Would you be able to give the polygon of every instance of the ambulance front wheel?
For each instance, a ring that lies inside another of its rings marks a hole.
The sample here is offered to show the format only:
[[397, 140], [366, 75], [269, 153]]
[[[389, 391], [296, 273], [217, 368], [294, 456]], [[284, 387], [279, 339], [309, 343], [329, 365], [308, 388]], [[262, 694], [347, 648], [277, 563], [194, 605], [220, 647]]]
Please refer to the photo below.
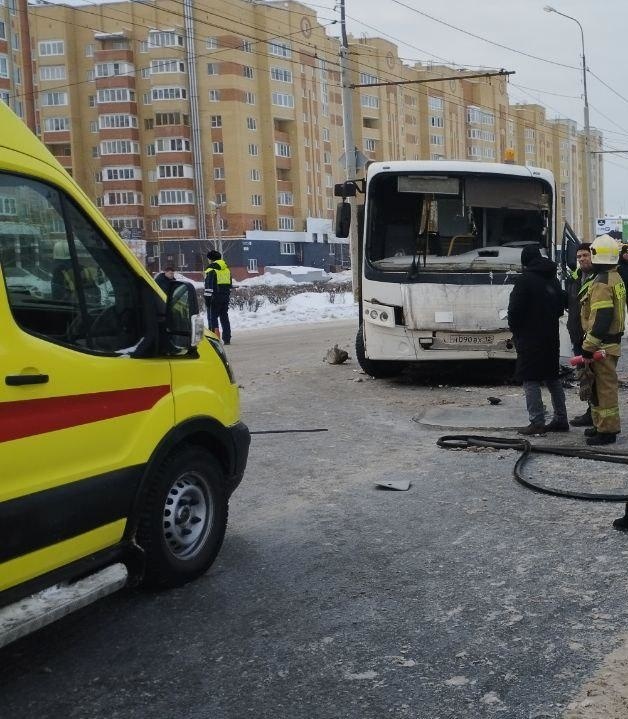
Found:
[[205, 573], [215, 559], [221, 547], [226, 530], [228, 515], [228, 500], [225, 493], [222, 471], [211, 453], [201, 448], [188, 446], [169, 456], [155, 471], [140, 514], [136, 540], [145, 553], [145, 570], [143, 584], [149, 587], [162, 588], [179, 586]]

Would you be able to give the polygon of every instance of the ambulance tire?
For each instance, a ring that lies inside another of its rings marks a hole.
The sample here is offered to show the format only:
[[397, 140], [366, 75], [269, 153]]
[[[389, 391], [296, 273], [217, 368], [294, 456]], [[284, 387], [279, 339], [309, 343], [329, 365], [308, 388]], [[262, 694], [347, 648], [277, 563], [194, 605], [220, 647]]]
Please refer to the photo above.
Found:
[[166, 588], [180, 586], [204, 574], [214, 561], [222, 545], [228, 520], [228, 499], [225, 492], [222, 472], [215, 458], [208, 451], [198, 447], [186, 446], [165, 459], [155, 471], [140, 513], [136, 541], [145, 552], [145, 569], [142, 584], [150, 588]]
[[390, 378], [400, 374], [403, 367], [402, 363], [394, 361], [371, 360], [365, 357], [363, 326], [361, 325], [356, 336], [356, 357], [360, 366], [365, 373], [377, 379]]

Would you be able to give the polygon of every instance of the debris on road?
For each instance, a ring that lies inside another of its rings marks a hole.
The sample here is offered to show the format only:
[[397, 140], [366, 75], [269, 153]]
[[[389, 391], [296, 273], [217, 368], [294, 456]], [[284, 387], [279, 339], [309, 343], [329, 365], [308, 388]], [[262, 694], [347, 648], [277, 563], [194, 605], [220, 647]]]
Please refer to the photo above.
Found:
[[410, 480], [394, 480], [392, 481], [385, 481], [376, 483], [376, 487], [380, 489], [399, 491], [407, 491], [411, 486]]
[[328, 364], [341, 364], [345, 362], [349, 357], [348, 353], [344, 350], [339, 348], [337, 344], [334, 347], [328, 350], [324, 359]]

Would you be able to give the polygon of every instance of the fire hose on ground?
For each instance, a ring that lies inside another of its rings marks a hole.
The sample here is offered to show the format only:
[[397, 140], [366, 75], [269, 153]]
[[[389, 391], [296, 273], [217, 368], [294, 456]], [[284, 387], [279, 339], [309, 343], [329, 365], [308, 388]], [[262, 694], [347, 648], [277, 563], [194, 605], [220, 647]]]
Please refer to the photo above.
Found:
[[523, 468], [533, 454], [544, 454], [620, 464], [628, 464], [628, 453], [606, 451], [551, 445], [533, 445], [528, 439], [461, 434], [459, 435], [444, 435], [438, 439], [437, 445], [444, 449], [457, 450], [473, 448], [490, 448], [498, 450], [512, 449], [521, 453], [514, 466], [513, 473], [515, 480], [523, 486], [533, 491], [548, 495], [586, 501], [617, 502], [626, 502], [625, 518], [616, 521], [614, 527], [628, 532], [628, 493], [606, 492], [589, 492], [568, 490], [539, 484], [523, 476]]

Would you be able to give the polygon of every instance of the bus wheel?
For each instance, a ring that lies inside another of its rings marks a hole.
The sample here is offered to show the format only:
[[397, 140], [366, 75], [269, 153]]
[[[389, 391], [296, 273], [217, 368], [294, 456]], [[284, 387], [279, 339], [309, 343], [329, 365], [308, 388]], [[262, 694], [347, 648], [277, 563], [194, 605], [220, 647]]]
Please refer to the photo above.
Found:
[[356, 336], [356, 357], [360, 366], [365, 373], [377, 379], [384, 378], [389, 378], [400, 374], [402, 367], [402, 363], [393, 361], [373, 360], [366, 358], [365, 353], [363, 326], [361, 325]]
[[214, 561], [222, 544], [227, 524], [228, 502], [224, 489], [222, 473], [214, 457], [204, 449], [193, 447], [184, 447], [176, 453], [167, 458], [156, 470], [140, 514], [136, 540], [145, 553], [145, 573], [143, 585], [153, 588], [161, 588], [179, 586], [203, 574]]

